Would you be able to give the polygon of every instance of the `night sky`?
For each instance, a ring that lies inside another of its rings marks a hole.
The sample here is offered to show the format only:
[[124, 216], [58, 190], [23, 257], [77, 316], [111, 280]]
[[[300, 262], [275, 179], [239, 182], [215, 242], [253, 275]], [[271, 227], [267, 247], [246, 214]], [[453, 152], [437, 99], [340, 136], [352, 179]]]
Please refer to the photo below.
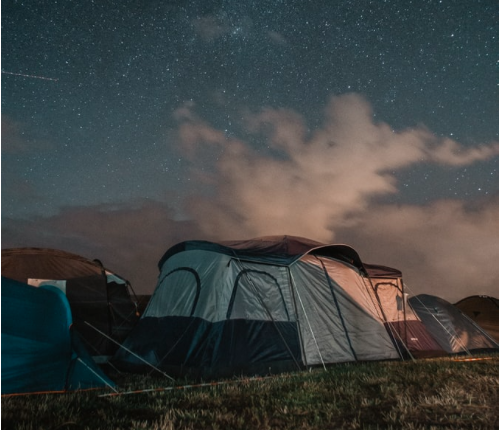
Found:
[[431, 293], [453, 302], [475, 293], [499, 297], [499, 100], [498, 96], [499, 6], [496, 0], [256, 1], [22, 1], [4, 0], [1, 5], [2, 157], [2, 248], [25, 246], [52, 247], [103, 260], [105, 266], [130, 280], [137, 293], [151, 293], [156, 285], [158, 260], [170, 246], [187, 239], [227, 240], [286, 234], [301, 236], [327, 243], [346, 243], [354, 247], [364, 261], [401, 269], [411, 294]]

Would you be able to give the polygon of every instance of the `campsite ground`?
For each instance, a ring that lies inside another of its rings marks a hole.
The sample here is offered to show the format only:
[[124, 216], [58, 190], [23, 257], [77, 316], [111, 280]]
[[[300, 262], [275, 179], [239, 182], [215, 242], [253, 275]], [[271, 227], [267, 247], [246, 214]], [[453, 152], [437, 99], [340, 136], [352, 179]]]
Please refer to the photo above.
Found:
[[[2, 397], [2, 429], [151, 429], [155, 430], [178, 429], [379, 429], [490, 429], [499, 428], [499, 355], [482, 357], [477, 361], [458, 361], [446, 358], [411, 362], [376, 362], [334, 365], [326, 371], [319, 369], [308, 372], [288, 374], [253, 380], [232, 380], [213, 386], [166, 390], [161, 389], [170, 385], [166, 377], [127, 375], [114, 375], [120, 391], [156, 389], [152, 391], [124, 395], [101, 397], [111, 391], [93, 391], [76, 393]], [[177, 386], [186, 381], [176, 381]]]

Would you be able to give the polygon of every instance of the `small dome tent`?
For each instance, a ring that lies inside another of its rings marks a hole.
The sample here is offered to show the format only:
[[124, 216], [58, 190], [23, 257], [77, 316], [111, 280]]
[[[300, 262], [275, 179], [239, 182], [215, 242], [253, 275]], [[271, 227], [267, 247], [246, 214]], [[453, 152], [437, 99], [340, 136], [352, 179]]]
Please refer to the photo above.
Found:
[[470, 318], [490, 335], [497, 342], [499, 342], [499, 299], [493, 297], [481, 295], [475, 295], [463, 299], [456, 303], [455, 305], [459, 310]]
[[449, 354], [454, 354], [469, 353], [474, 351], [495, 350], [499, 350], [499, 344], [492, 339], [489, 335], [456, 307], [442, 298], [436, 296], [424, 294], [409, 298], [409, 303], [432, 336], [445, 351]]
[[138, 320], [135, 295], [128, 281], [107, 269], [97, 260], [90, 260], [81, 256], [60, 250], [43, 248], [12, 248], [2, 250], [2, 275], [9, 278], [35, 286], [47, 284], [58, 287], [66, 296], [70, 304], [75, 328], [78, 332], [85, 346], [96, 362], [105, 362], [113, 355], [118, 346], [108, 338], [121, 343], [129, 333]]
[[54, 286], [46, 285], [36, 288], [2, 276], [1, 287], [1, 367], [2, 379], [1, 387], [2, 395], [7, 395], [49, 392], [60, 392], [103, 387], [113, 387], [114, 383], [99, 369], [80, 342], [77, 334], [72, 331], [72, 318], [69, 304], [64, 294]]
[[147, 370], [145, 362], [175, 375], [187, 373], [203, 377], [220, 377], [238, 373], [253, 374], [279, 372], [332, 363], [353, 361], [396, 359], [400, 356], [385, 327], [382, 305], [376, 298], [369, 277], [357, 252], [347, 245], [326, 245], [306, 239], [290, 236], [270, 236], [250, 240], [215, 243], [203, 241], [187, 241], [170, 248], [159, 262], [160, 273], [157, 286], [141, 319], [113, 358], [113, 364], [124, 370], [141, 372]]

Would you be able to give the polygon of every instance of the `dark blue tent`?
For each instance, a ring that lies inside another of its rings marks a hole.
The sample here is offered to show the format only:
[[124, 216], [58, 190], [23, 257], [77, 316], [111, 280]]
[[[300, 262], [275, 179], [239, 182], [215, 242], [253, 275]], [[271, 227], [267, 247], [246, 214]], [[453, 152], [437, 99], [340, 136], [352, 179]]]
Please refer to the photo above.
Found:
[[62, 291], [52, 286], [33, 287], [26, 284], [2, 277], [1, 288], [1, 361], [2, 381], [1, 390], [2, 394], [21, 394], [47, 392], [59, 392], [102, 387], [113, 387], [114, 383], [99, 369], [72, 330], [72, 316], [68, 301]]

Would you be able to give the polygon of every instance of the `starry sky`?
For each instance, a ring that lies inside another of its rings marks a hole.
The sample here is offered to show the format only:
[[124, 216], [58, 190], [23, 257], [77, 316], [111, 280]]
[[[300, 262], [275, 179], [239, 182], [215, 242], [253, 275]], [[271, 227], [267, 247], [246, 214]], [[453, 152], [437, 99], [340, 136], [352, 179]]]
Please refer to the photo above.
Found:
[[167, 248], [186, 239], [228, 240], [286, 234], [354, 246], [364, 261], [395, 267], [402, 271], [410, 294], [429, 293], [453, 302], [473, 294], [499, 295], [499, 108], [498, 99], [499, 6], [495, 0], [460, 0], [230, 1], [194, 0], [24, 1], [6, 0], [1, 3], [2, 248], [24, 246], [52, 247], [103, 260], [104, 265], [130, 280], [137, 293], [152, 293], [158, 276], [157, 263]]

